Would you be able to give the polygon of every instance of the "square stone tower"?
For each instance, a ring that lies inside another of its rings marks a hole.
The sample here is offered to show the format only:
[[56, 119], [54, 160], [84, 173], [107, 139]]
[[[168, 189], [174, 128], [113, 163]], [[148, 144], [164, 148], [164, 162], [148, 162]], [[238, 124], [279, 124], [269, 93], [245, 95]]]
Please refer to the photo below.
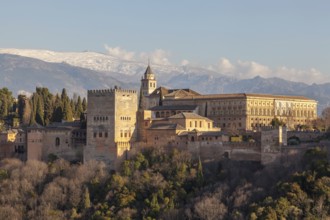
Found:
[[131, 90], [124, 90], [116, 88], [115, 89], [101, 90], [89, 90], [88, 93], [87, 120], [87, 139], [86, 148], [84, 154], [84, 161], [93, 160], [103, 161], [111, 168], [115, 168], [116, 163], [126, 158], [126, 152], [131, 148], [131, 143], [136, 141], [136, 116], [138, 105], [137, 91]]

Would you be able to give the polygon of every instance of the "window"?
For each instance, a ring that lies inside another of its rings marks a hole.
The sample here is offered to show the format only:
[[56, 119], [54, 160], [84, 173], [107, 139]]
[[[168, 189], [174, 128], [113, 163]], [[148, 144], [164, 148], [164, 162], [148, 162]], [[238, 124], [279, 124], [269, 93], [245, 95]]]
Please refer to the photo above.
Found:
[[200, 121], [200, 127], [202, 127], [202, 121]]
[[96, 138], [97, 137], [97, 133], [95, 132], [94, 131], [93, 137]]
[[108, 136], [108, 132], [105, 132], [105, 138], [109, 137]]
[[56, 137], [55, 141], [55, 145], [58, 147], [60, 144], [60, 138], [58, 137]]
[[102, 137], [102, 132], [99, 132], [99, 137]]

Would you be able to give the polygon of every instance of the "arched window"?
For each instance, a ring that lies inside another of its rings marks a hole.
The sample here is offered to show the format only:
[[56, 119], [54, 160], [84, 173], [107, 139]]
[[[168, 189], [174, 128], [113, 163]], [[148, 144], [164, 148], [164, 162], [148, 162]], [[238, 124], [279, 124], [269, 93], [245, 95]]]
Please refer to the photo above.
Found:
[[60, 144], [60, 138], [58, 137], [56, 137], [55, 141], [55, 145], [58, 147]]

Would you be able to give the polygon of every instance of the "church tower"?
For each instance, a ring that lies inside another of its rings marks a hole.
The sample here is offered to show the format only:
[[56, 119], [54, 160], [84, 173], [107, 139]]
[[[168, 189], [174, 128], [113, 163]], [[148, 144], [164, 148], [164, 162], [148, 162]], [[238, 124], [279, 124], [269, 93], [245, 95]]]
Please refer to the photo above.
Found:
[[152, 71], [150, 67], [150, 65], [149, 64], [141, 80], [141, 85], [142, 95], [145, 96], [149, 96], [157, 87], [157, 82], [155, 76], [155, 75]]
[[139, 100], [137, 115], [137, 140], [140, 141], [145, 142], [146, 140], [146, 129], [150, 126], [151, 120], [151, 111], [147, 109], [149, 109], [150, 105], [149, 101], [150, 97], [149, 96], [156, 90], [157, 86], [157, 82], [155, 76], [150, 67], [149, 63], [148, 66], [144, 74], [141, 79], [140, 93]]

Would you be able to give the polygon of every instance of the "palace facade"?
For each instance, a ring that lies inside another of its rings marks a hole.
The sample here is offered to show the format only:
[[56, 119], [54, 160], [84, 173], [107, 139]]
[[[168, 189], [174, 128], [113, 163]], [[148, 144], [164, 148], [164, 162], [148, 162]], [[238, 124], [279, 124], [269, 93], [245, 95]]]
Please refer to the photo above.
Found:
[[[276, 118], [285, 124], [288, 128], [293, 129], [306, 124], [317, 118], [317, 101], [301, 96], [296, 96], [257, 94], [242, 93], [236, 94], [211, 94], [203, 95], [189, 89], [169, 89], [162, 87], [150, 89], [144, 88], [144, 85], [155, 85], [156, 78], [148, 65], [147, 71], [142, 79], [141, 88], [143, 92], [144, 108], [152, 111], [155, 118], [165, 118], [181, 112], [193, 112], [213, 120], [215, 126], [225, 130], [231, 130], [235, 129], [242, 130], [255, 130], [261, 127], [269, 126], [272, 120]], [[147, 82], [150, 77], [152, 79], [150, 83]]]

